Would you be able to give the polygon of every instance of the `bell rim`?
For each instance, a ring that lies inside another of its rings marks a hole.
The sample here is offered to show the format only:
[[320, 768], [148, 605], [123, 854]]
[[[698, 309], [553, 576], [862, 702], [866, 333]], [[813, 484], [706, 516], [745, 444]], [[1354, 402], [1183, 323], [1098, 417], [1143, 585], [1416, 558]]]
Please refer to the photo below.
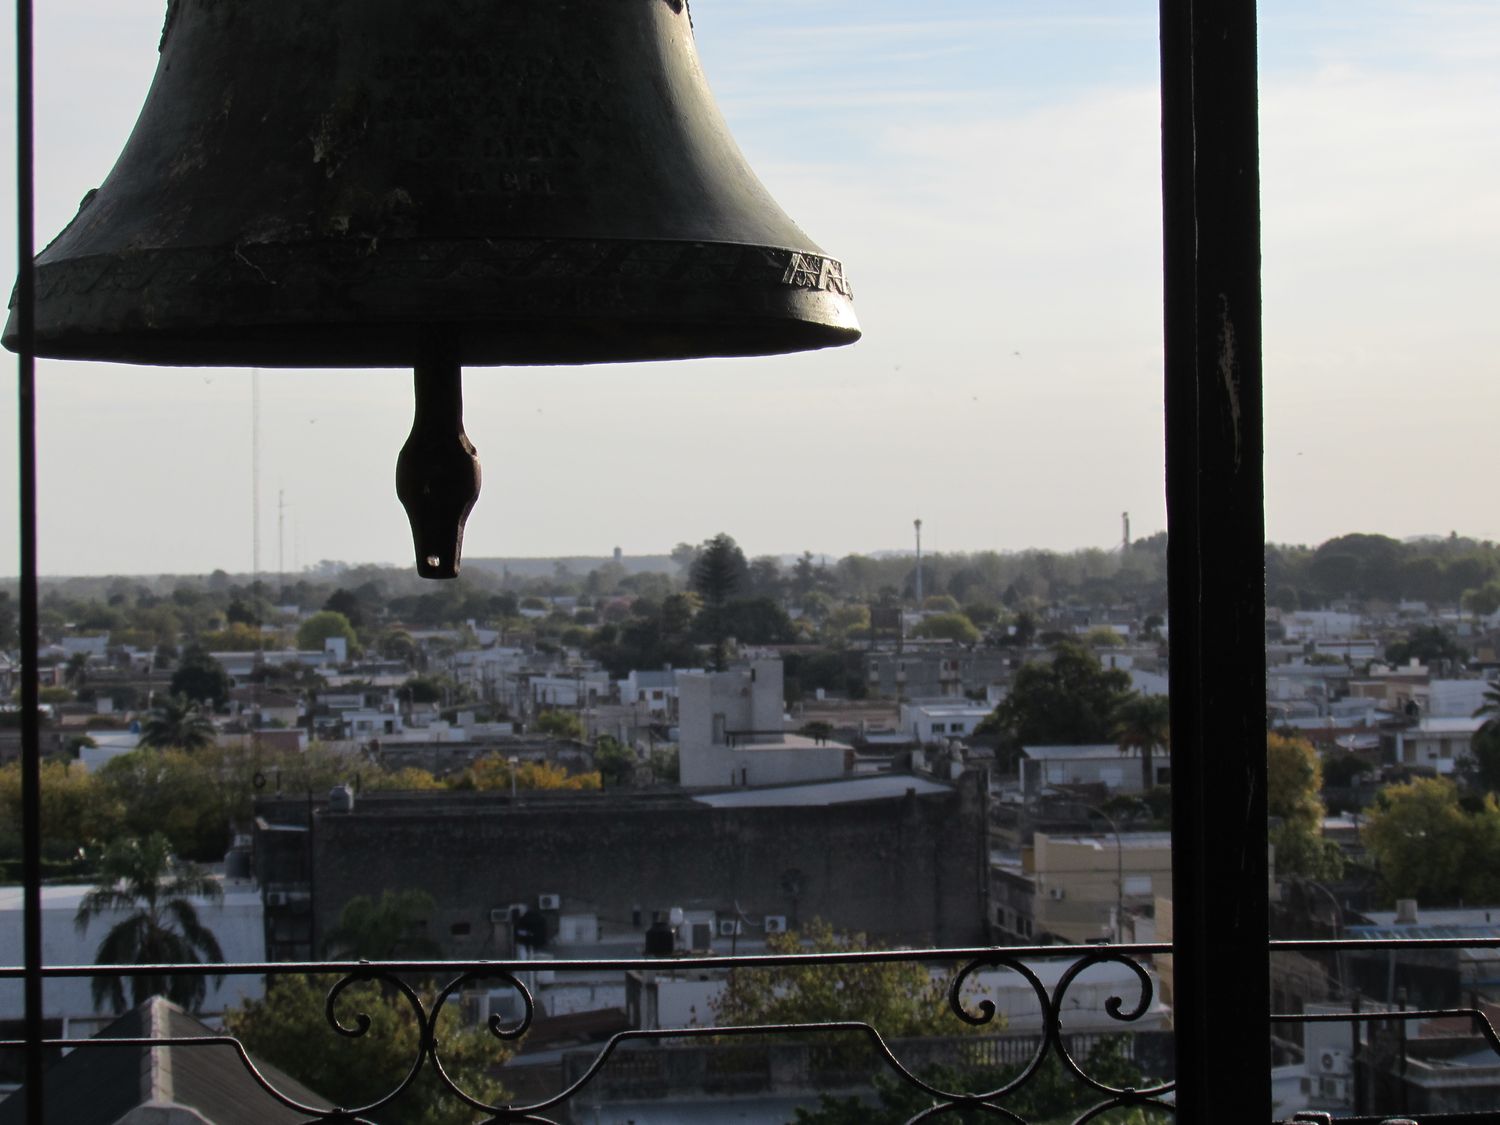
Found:
[[[430, 239], [253, 244], [226, 248], [154, 248], [48, 262], [44, 251], [36, 266], [37, 310], [33, 352], [40, 357], [174, 366], [399, 367], [415, 362], [420, 331], [438, 328], [454, 335], [464, 366], [582, 364], [781, 354], [847, 345], [860, 336], [842, 263], [818, 250], [729, 242], [582, 238]], [[4, 346], [16, 349], [14, 317], [5, 329]], [[204, 326], [205, 293], [218, 312]]]

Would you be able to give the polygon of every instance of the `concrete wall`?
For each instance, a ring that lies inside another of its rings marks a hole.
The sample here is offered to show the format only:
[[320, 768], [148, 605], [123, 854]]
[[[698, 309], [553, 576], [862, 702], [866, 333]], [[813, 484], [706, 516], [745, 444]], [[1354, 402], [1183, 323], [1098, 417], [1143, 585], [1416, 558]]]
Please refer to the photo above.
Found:
[[766, 745], [697, 747], [691, 754], [680, 754], [680, 783], [687, 788], [741, 786], [775, 786], [834, 779], [844, 777], [852, 760], [852, 748], [840, 743], [822, 742], [796, 736], [788, 736], [778, 744]]
[[944, 793], [834, 805], [715, 809], [683, 797], [603, 793], [530, 795], [513, 807], [506, 796], [493, 794], [363, 795], [351, 813], [319, 812], [314, 837], [317, 930], [326, 934], [348, 898], [389, 888], [422, 888], [438, 902], [426, 932], [457, 959], [508, 955], [508, 925], [489, 922], [490, 910], [559, 894], [561, 912], [593, 911], [604, 928], [628, 926], [636, 906], [648, 923], [653, 911], [673, 907], [787, 916], [790, 924], [822, 917], [841, 930], [862, 931], [889, 943], [970, 945], [987, 939], [987, 817], [983, 775], [974, 773]]

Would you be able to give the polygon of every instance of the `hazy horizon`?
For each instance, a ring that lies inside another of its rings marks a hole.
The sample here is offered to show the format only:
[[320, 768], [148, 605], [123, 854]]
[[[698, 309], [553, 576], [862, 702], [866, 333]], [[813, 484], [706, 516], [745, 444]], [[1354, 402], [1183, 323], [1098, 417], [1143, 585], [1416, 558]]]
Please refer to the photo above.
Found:
[[[231, 577], [258, 575], [263, 579], [283, 573], [290, 579], [317, 573], [330, 567], [353, 569], [367, 566], [416, 571], [411, 560], [382, 560], [324, 559], [280, 570], [274, 565], [263, 565], [258, 572], [221, 566], [198, 570], [132, 570], [108, 569], [89, 572], [41, 572], [39, 578], [46, 581], [111, 577], [198, 578], [222, 570]], [[735, 538], [747, 558], [774, 557], [788, 566], [808, 549], [816, 560], [832, 564], [850, 555], [878, 558], [915, 555], [915, 545], [822, 552], [812, 548], [783, 551], [754, 549]], [[1047, 553], [1065, 555], [1091, 551], [1111, 552], [1119, 549], [1119, 542], [1070, 548], [1035, 546], [1019, 548], [982, 547], [973, 549], [945, 549], [929, 547], [924, 526], [923, 556], [963, 556], [992, 552], [1007, 556]], [[594, 560], [603, 563], [613, 558], [613, 550], [597, 551], [493, 555], [465, 554], [465, 564], [482, 570], [486, 564]], [[1350, 535], [1381, 535], [1406, 543], [1442, 541], [1454, 535], [1461, 539], [1490, 544], [1494, 540], [1453, 529], [1448, 532], [1397, 536], [1376, 530], [1347, 530], [1310, 543], [1294, 543], [1265, 540], [1268, 547], [1313, 549], [1328, 541]], [[669, 559], [672, 548], [684, 540], [677, 540], [670, 546], [654, 551], [622, 552], [622, 559]], [[1159, 533], [1159, 530], [1132, 535], [1133, 543]], [[0, 581], [12, 584], [19, 577], [15, 574], [2, 574]]]
[[[928, 551], [1110, 548], [1126, 510], [1141, 538], [1165, 526], [1157, 4], [1141, 0], [933, 0], [918, 12], [893, 0], [696, 0], [695, 39], [716, 98], [751, 166], [808, 236], [846, 264], [865, 338], [853, 347], [791, 356], [604, 367], [476, 369], [466, 373], [467, 428], [483, 459], [485, 484], [465, 535], [470, 557], [648, 553], [729, 530], [750, 554], [903, 548], [918, 516]], [[1500, 540], [1500, 518], [1480, 515], [1482, 488], [1495, 477], [1500, 322], [1490, 306], [1500, 229], [1492, 188], [1500, 177], [1500, 6], [1379, 0], [1356, 8], [1330, 0], [1264, 0], [1260, 5], [1266, 532], [1272, 542], [1317, 543], [1359, 525], [1402, 539], [1477, 523], [1475, 537]], [[411, 426], [411, 373], [397, 370], [260, 372], [260, 448], [252, 453], [252, 372], [42, 361], [38, 370], [39, 569], [50, 575], [293, 571], [323, 559], [370, 558], [406, 565], [408, 522], [393, 493], [394, 460]], [[129, 133], [156, 65], [163, 4], [131, 0], [58, 0], [38, 8], [38, 245], [48, 242], [107, 173]], [[0, 458], [0, 560], [16, 558], [15, 458]], [[0, 273], [14, 269], [14, 230], [0, 222]], [[0, 395], [0, 434], [15, 434], [15, 395]], [[0, 169], [0, 208], [11, 208], [14, 177]], [[0, 161], [12, 161], [8, 120], [0, 120]]]

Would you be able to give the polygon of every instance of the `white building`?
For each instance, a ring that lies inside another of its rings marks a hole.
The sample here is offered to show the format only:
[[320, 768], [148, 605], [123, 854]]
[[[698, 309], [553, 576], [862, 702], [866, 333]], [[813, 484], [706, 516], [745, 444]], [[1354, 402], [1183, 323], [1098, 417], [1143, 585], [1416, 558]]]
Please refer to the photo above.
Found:
[[1327, 611], [1299, 611], [1283, 614], [1281, 618], [1285, 639], [1290, 640], [1328, 640], [1349, 639], [1355, 636], [1362, 627], [1362, 620], [1359, 615], [1345, 612]]
[[[1022, 792], [1029, 796], [1048, 786], [1087, 784], [1102, 784], [1114, 792], [1134, 793], [1142, 790], [1140, 753], [1133, 748], [1123, 753], [1116, 744], [1023, 747], [1020, 765]], [[1161, 749], [1154, 753], [1152, 763], [1158, 785], [1168, 783], [1170, 775], [1170, 763], [1167, 750]]]
[[642, 708], [653, 717], [675, 718], [678, 713], [679, 692], [677, 682], [679, 671], [669, 668], [657, 671], [645, 671], [633, 670], [623, 679], [618, 682], [620, 702]]
[[939, 742], [952, 738], [967, 738], [983, 720], [991, 714], [993, 708], [966, 700], [948, 698], [937, 700], [918, 700], [900, 704], [899, 712], [901, 729], [919, 743]]
[[1434, 679], [1425, 686], [1425, 692], [1420, 686], [1413, 689], [1413, 695], [1424, 713], [1433, 717], [1470, 718], [1485, 704], [1485, 691], [1491, 686], [1486, 681], [1478, 679], [1455, 680], [1451, 679]]
[[843, 777], [852, 764], [853, 748], [840, 744], [785, 733], [782, 663], [778, 660], [754, 660], [747, 666], [724, 672], [685, 672], [678, 675], [679, 705], [679, 758], [681, 785], [688, 787], [765, 786]]
[[1397, 764], [1421, 766], [1433, 769], [1440, 775], [1451, 775], [1458, 761], [1470, 756], [1473, 736], [1486, 721], [1486, 717], [1431, 717], [1423, 716], [1412, 728], [1395, 732], [1395, 759]]

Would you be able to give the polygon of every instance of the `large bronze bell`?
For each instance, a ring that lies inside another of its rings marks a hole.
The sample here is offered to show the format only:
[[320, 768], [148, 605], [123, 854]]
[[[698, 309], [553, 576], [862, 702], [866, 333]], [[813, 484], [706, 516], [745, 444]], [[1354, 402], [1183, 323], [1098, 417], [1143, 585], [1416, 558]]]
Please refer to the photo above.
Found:
[[780, 353], [850, 343], [859, 335], [842, 266], [814, 245], [771, 199], [733, 142], [702, 75], [684, 0], [169, 0], [158, 69], [139, 119], [112, 172], [37, 260], [35, 352], [40, 356], [156, 364], [301, 367], [414, 366], [417, 404], [413, 431], [398, 461], [398, 493], [411, 518], [419, 573], [431, 578], [457, 575], [464, 522], [478, 494], [479, 466], [462, 428], [461, 365], [564, 364]]

